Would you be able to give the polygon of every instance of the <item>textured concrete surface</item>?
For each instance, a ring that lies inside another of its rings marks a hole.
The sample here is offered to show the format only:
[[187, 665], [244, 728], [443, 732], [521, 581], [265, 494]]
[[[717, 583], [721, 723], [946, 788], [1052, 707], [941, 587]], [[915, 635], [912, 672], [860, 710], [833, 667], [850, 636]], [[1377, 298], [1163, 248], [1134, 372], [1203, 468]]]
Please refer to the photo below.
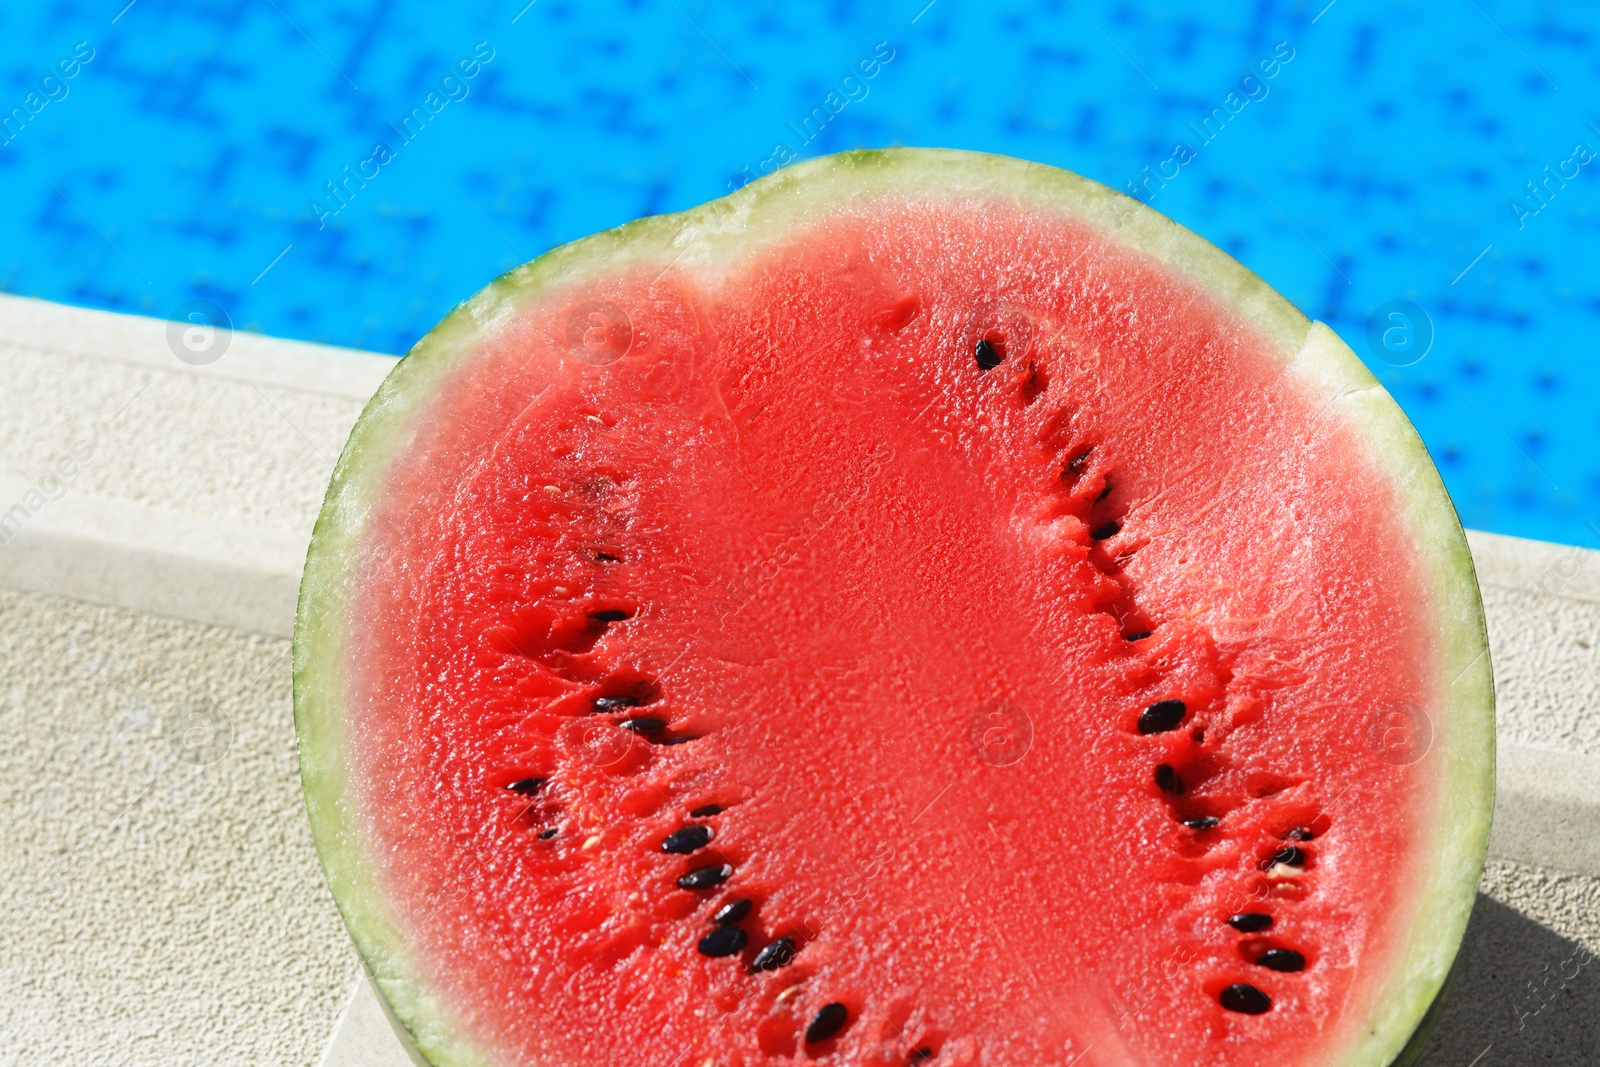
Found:
[[0, 953], [0, 1060], [12, 1064], [315, 1064], [357, 969], [346, 935], [323, 884], [299, 794], [286, 641], [38, 594], [0, 593], [0, 739], [0, 801], [6, 826], [0, 849], [0, 906], [6, 916], [5, 951]]
[[[235, 335], [224, 358], [201, 368], [178, 362], [166, 341], [165, 324], [0, 297], [0, 628], [0, 870], [6, 938], [0, 961], [0, 1062], [146, 1065], [301, 1064], [329, 1067], [403, 1067], [406, 1061], [369, 992], [318, 870], [297, 788], [287, 651], [294, 581], [331, 460], [388, 359]], [[1600, 965], [1584, 956], [1600, 949], [1600, 553], [1474, 533], [1499, 688], [1501, 781], [1489, 865], [1455, 981], [1424, 1062], [1429, 1067], [1600, 1067]]]
[[391, 358], [240, 334], [214, 336], [213, 362], [197, 366], [179, 360], [165, 322], [0, 296], [0, 549], [0, 585], [65, 595], [288, 636], [304, 549], [333, 464], [362, 406], [394, 362]]
[[1591, 1067], [1600, 1064], [1600, 951], [1600, 878], [1572, 875], [1495, 859], [1488, 865], [1452, 982], [1420, 1067]]
[[1546, 544], [1468, 531], [1489, 623], [1498, 703], [1500, 736], [1523, 743], [1600, 757], [1600, 553], [1582, 548]]

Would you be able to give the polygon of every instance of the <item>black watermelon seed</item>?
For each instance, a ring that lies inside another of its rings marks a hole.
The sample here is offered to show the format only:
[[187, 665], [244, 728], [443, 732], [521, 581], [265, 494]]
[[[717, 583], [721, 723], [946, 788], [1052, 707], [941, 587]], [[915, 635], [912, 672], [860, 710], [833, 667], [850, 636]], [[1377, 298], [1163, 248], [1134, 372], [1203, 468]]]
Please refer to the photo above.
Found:
[[992, 342], [986, 339], [980, 339], [975, 344], [974, 353], [977, 364], [981, 370], [988, 371], [998, 366], [1003, 359]]
[[910, 1053], [910, 1062], [916, 1063], [932, 1058], [935, 1054], [931, 1048], [923, 1047], [919, 1047]]
[[620, 557], [604, 552], [598, 552], [596, 557], [598, 561], [603, 562], [612, 563], [621, 562]]
[[1298, 827], [1288, 831], [1284, 836], [1287, 839], [1295, 841], [1310, 841], [1315, 837], [1312, 829], [1304, 827]]
[[1220, 821], [1217, 817], [1207, 816], [1184, 820], [1181, 822], [1186, 827], [1198, 831], [1209, 830], [1219, 825]]
[[1228, 925], [1241, 932], [1248, 933], [1254, 933], [1264, 931], [1271, 928], [1273, 924], [1273, 916], [1263, 913], [1253, 912], [1235, 914], [1227, 920]]
[[606, 712], [618, 709], [637, 706], [639, 702], [635, 697], [628, 695], [610, 695], [598, 697], [594, 700], [593, 707], [596, 712]]
[[1138, 733], [1145, 735], [1166, 732], [1176, 728], [1181, 722], [1186, 712], [1186, 705], [1182, 700], [1167, 699], [1156, 702], [1147, 707], [1141, 714], [1138, 721]]
[[745, 919], [751, 912], [753, 905], [752, 900], [745, 898], [733, 900], [723, 905], [713, 916], [713, 921], [719, 925], [726, 925], [735, 924]]
[[1152, 631], [1147, 630], [1127, 635], [1125, 639], [1130, 642], [1134, 642], [1144, 640], [1152, 635]]
[[1288, 949], [1269, 949], [1256, 959], [1256, 964], [1272, 970], [1282, 972], [1297, 972], [1303, 970], [1305, 966], [1305, 958], [1301, 953]]
[[645, 717], [643, 718], [631, 718], [623, 720], [618, 723], [618, 727], [643, 735], [661, 734], [666, 728], [667, 724], [663, 719]]
[[1168, 764], [1163, 763], [1156, 766], [1154, 773], [1154, 780], [1160, 790], [1175, 795], [1181, 795], [1185, 792], [1183, 782], [1174, 768]]
[[738, 954], [746, 947], [748, 940], [746, 932], [738, 927], [729, 925], [715, 928], [700, 939], [698, 943], [698, 949], [701, 954], [710, 957], [725, 957]]
[[695, 808], [690, 812], [690, 816], [696, 818], [700, 818], [712, 816], [719, 814], [723, 811], [722, 806], [717, 804], [708, 804]]
[[1094, 502], [1098, 503], [1104, 500], [1111, 494], [1113, 487], [1111, 482], [1107, 480], [1104, 487], [1100, 493], [1095, 497]]
[[1276, 852], [1261, 864], [1261, 868], [1266, 870], [1278, 864], [1282, 864], [1294, 867], [1303, 867], [1305, 863], [1305, 853], [1297, 847], [1287, 846]]
[[762, 948], [751, 963], [751, 972], [773, 971], [784, 967], [793, 960], [795, 953], [795, 941], [789, 937], [780, 937]]
[[661, 739], [655, 743], [665, 746], [671, 746], [678, 745], [698, 740], [698, 737], [690, 735]]
[[608, 623], [624, 621], [629, 618], [628, 612], [618, 609], [607, 609], [590, 613], [589, 618], [598, 622]]
[[842, 1003], [831, 1002], [819, 1010], [808, 1025], [804, 1034], [806, 1043], [812, 1044], [824, 1041], [838, 1033], [848, 1020], [848, 1011]]
[[1121, 528], [1119, 523], [1115, 521], [1110, 521], [1093, 530], [1091, 533], [1092, 540], [1101, 541], [1108, 539], [1118, 533]]
[[1065, 471], [1075, 477], [1081, 473], [1092, 453], [1093, 449], [1091, 447], [1086, 449], [1068, 462], [1066, 466]]
[[713, 835], [710, 827], [699, 825], [692, 825], [681, 828], [664, 838], [661, 843], [661, 850], [666, 853], [687, 854], [705, 846], [711, 841]]
[[544, 778], [533, 777], [519, 780], [510, 783], [505, 787], [509, 791], [523, 795], [532, 795], [540, 790], [546, 782]]
[[537, 835], [539, 839], [546, 840], [554, 837], [558, 832], [557, 828], [552, 827], [542, 831]]
[[733, 873], [733, 866], [724, 864], [696, 868], [679, 877], [676, 884], [683, 889], [699, 889], [710, 888], [725, 882]]
[[1225, 1009], [1243, 1014], [1256, 1015], [1264, 1013], [1271, 1009], [1272, 1003], [1269, 997], [1254, 986], [1242, 983], [1230, 985], [1222, 990], [1218, 1000]]

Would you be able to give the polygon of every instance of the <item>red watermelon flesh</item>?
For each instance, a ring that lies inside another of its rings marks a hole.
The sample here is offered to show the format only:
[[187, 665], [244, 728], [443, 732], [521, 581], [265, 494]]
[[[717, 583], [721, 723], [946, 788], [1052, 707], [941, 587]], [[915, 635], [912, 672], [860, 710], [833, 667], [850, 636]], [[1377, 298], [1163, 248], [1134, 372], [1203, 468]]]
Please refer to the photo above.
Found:
[[[1260, 317], [1100, 225], [1016, 198], [915, 189], [847, 196], [704, 266], [627, 255], [495, 307], [407, 410], [402, 440], [373, 471], [358, 544], [338, 561], [341, 794], [385, 932], [367, 954], [402, 961], [408, 987], [390, 1002], [436, 1062], [695, 1065], [812, 1062], [957, 1065], [1337, 1063], [1386, 1017], [1440, 862], [1447, 746], [1454, 644], [1411, 499], [1363, 425], [1293, 372]], [[718, 910], [744, 899], [748, 914], [719, 926]]]

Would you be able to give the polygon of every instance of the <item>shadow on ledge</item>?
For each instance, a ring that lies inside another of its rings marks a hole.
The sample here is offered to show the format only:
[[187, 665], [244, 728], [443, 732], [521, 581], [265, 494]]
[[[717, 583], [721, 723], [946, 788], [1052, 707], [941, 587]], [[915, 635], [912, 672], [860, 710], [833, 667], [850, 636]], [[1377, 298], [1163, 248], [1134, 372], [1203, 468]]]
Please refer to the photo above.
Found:
[[1418, 1067], [1591, 1067], [1600, 1066], [1600, 961], [1579, 944], [1559, 935], [1508, 906], [1480, 892], [1466, 933], [1453, 981]]

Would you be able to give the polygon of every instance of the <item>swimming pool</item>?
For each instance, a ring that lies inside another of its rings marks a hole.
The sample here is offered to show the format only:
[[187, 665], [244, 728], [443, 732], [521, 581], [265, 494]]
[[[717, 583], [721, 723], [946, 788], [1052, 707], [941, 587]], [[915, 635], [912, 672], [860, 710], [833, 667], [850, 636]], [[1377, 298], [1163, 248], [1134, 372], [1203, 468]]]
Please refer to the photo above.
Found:
[[635, 217], [694, 205], [783, 160], [861, 146], [908, 144], [1000, 151], [1069, 168], [1136, 195], [1222, 246], [1345, 337], [1399, 400], [1428, 442], [1467, 524], [1521, 536], [1600, 545], [1599, 261], [1593, 252], [1600, 190], [1600, 28], [1592, 17], [1487, 0], [1418, 3], [1341, 0], [1219, 11], [1199, 2], [1131, 6], [1094, 0], [994, 4], [965, 0], [813, 5], [662, 0], [632, 2], [309, 0], [68, 0], [0, 13], [1, 139], [0, 286], [7, 292], [162, 317], [197, 299], [222, 307], [235, 327], [398, 354], [486, 279], [555, 245]]

